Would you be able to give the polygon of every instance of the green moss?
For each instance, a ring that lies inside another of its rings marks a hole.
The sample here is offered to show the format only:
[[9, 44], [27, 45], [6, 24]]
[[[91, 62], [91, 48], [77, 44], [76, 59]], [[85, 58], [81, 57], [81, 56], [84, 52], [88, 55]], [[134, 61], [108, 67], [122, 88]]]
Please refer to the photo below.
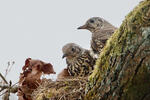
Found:
[[136, 76], [127, 86], [124, 90], [124, 95], [122, 96], [122, 100], [142, 100], [142, 99], [145, 95], [146, 94], [150, 93], [150, 76], [149, 78], [150, 74], [147, 68], [147, 66], [142, 66], [139, 70], [139, 71]]
[[[100, 85], [101, 81], [105, 78], [104, 76], [106, 73], [108, 69], [113, 70], [115, 69], [117, 65], [117, 64], [114, 66], [115, 68], [111, 68], [110, 64], [111, 64], [109, 60], [111, 58], [123, 56], [129, 51], [134, 53], [135, 51], [139, 46], [141, 41], [144, 41], [138, 37], [141, 37], [141, 28], [150, 26], [150, 1], [148, 0], [144, 0], [146, 1], [141, 2], [133, 11], [128, 14], [120, 27], [107, 42], [107, 43], [100, 55], [99, 58], [96, 63], [95, 68], [92, 75], [89, 77], [89, 81], [87, 84], [87, 93], [86, 97], [90, 99], [88, 100], [93, 100], [90, 98], [97, 98], [95, 97], [99, 94], [98, 93], [95, 89], [100, 87]], [[118, 68], [122, 68], [122, 66], [121, 66], [123, 62], [120, 62], [120, 67], [118, 64]], [[128, 88], [127, 88], [123, 91], [128, 91]], [[119, 65], [119, 62], [118, 63]]]

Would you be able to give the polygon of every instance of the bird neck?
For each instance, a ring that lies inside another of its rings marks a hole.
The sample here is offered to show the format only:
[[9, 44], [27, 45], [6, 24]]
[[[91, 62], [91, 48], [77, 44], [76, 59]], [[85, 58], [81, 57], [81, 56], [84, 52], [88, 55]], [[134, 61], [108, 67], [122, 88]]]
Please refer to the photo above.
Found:
[[104, 21], [103, 26], [102, 25], [101, 29], [106, 28], [113, 28], [114, 26], [108, 22], [106, 21]]
[[67, 60], [69, 63], [73, 63], [74, 62], [84, 54], [85, 50], [83, 50], [75, 56], [73, 57], [68, 58]]
[[102, 26], [100, 27], [98, 27], [94, 29], [90, 30], [93, 34], [92, 35], [96, 33], [100, 33], [98, 32], [104, 29], [117, 29], [117, 28], [113, 26], [113, 25], [106, 21], [104, 21]]

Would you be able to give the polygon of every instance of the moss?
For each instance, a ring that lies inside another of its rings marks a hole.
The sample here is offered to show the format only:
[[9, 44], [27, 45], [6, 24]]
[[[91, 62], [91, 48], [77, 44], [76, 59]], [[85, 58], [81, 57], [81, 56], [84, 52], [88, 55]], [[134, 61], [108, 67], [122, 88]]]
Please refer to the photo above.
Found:
[[[141, 2], [133, 11], [128, 14], [120, 27], [107, 42], [107, 43], [100, 55], [100, 56], [96, 63], [95, 68], [92, 75], [89, 77], [89, 81], [87, 84], [86, 93], [87, 93], [86, 97], [90, 100], [94, 99], [92, 98], [97, 98], [98, 92], [96, 89], [100, 88], [103, 78], [104, 80], [108, 70], [114, 72], [118, 70], [121, 70], [123, 67], [124, 66], [128, 65], [126, 61], [127, 61], [131, 62], [133, 59], [128, 60], [126, 57], [130, 58], [135, 56], [134, 53], [138, 52], [138, 48], [139, 49], [141, 44], [145, 41], [141, 35], [141, 30], [143, 27], [147, 27], [150, 26], [150, 1], [148, 0], [144, 0], [146, 1]], [[118, 83], [124, 85], [129, 78], [130, 80], [129, 76], [126, 76], [126, 79], [123, 79], [122, 83]], [[117, 59], [117, 60], [114, 66], [110, 65], [114, 62], [109, 61], [111, 60], [109, 59]], [[124, 73], [128, 73], [124, 71], [121, 71], [119, 77], [123, 77]], [[131, 67], [131, 70], [134, 70], [134, 65], [133, 67], [131, 63], [131, 66], [126, 67], [128, 68]], [[128, 87], [127, 89], [126, 87], [124, 91], [128, 91]], [[136, 65], [137, 64], [133, 61], [132, 63]], [[131, 54], [132, 52], [133, 54], [133, 55]], [[130, 74], [129, 72], [128, 75]], [[133, 85], [132, 87], [134, 88]], [[130, 56], [129, 54], [130, 52]], [[135, 59], [137, 59], [136, 57]], [[141, 56], [142, 58], [142, 55]], [[131, 74], [132, 76], [132, 73]], [[147, 76], [147, 73], [146, 74]]]
[[142, 66], [136, 76], [127, 86], [124, 90], [124, 95], [122, 96], [122, 100], [142, 100], [145, 95], [146, 94], [150, 93], [150, 89], [149, 91], [150, 85], [149, 87], [150, 81], [150, 76], [149, 78], [150, 74], [149, 71], [148, 71], [146, 66]]

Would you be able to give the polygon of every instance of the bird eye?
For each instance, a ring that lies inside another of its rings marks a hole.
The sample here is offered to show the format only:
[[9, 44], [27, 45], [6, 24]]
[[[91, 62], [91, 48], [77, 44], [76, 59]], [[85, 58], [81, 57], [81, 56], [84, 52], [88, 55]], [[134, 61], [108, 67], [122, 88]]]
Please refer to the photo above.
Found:
[[90, 23], [94, 23], [94, 19], [93, 21], [91, 18]]
[[70, 49], [74, 52], [75, 50], [75, 48]]

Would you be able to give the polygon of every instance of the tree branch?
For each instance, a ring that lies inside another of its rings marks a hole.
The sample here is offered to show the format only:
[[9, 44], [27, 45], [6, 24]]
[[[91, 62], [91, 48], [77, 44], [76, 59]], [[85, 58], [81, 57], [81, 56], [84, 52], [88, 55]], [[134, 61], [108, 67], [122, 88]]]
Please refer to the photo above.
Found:
[[6, 84], [8, 84], [7, 80], [6, 80], [2, 74], [0, 72], [0, 76], [5, 83]]

